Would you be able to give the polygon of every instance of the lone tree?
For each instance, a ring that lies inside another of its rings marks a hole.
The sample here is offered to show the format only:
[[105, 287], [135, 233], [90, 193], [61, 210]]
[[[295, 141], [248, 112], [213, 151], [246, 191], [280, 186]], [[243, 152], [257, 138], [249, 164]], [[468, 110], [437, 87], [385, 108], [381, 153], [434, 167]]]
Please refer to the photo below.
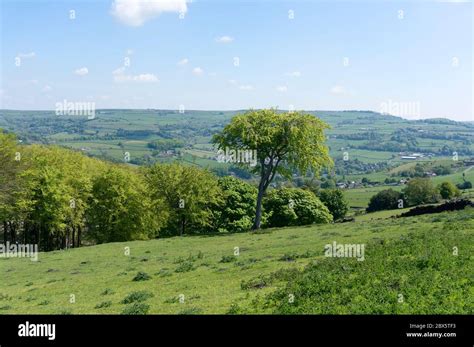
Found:
[[[243, 114], [234, 117], [221, 133], [214, 135], [213, 142], [220, 150], [235, 150], [238, 154], [245, 150], [249, 153], [257, 153], [257, 163], [251, 170], [260, 176], [257, 198], [255, 218], [252, 229], [260, 229], [262, 213], [262, 200], [269, 185], [277, 173], [287, 178], [291, 178], [291, 174], [297, 169], [303, 175], [309, 170], [317, 174], [324, 167], [328, 167], [333, 164], [327, 149], [324, 143], [325, 139], [324, 130], [330, 126], [313, 115], [296, 112], [278, 113], [276, 109], [265, 109], [263, 110], [251, 110]], [[240, 161], [238, 165], [249, 165]]]

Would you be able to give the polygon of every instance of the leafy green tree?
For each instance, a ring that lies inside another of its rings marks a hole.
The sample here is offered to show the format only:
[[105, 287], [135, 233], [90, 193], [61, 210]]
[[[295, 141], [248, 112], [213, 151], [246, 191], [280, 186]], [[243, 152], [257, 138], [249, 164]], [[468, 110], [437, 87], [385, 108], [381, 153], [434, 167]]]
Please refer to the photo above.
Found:
[[241, 180], [230, 176], [219, 178], [218, 184], [222, 191], [223, 201], [215, 207], [216, 214], [215, 218], [216, 222], [215, 228], [219, 231], [241, 232], [250, 230], [252, 225], [252, 216], [255, 210], [255, 204], [257, 196], [257, 188]]
[[221, 133], [214, 135], [213, 142], [220, 150], [230, 149], [238, 151], [239, 150], [257, 151], [257, 165], [252, 169], [254, 173], [260, 176], [253, 229], [260, 229], [262, 217], [262, 201], [266, 191], [277, 173], [289, 179], [295, 169], [305, 174], [309, 169], [317, 173], [323, 168], [332, 164], [325, 142], [324, 130], [330, 126], [312, 115], [295, 112], [285, 113], [279, 113], [274, 109], [265, 109], [263, 110], [250, 110], [244, 114], [235, 116]]
[[438, 189], [440, 194], [443, 199], [451, 199], [451, 198], [460, 196], [461, 194], [460, 190], [453, 184], [450, 182], [443, 182], [436, 188]]
[[268, 213], [268, 227], [274, 227], [305, 225], [316, 223], [328, 223], [333, 220], [332, 216], [326, 206], [310, 191], [297, 188], [284, 188], [280, 189], [275, 189], [269, 192], [264, 201], [265, 212]]
[[332, 215], [334, 220], [339, 220], [344, 218], [348, 210], [348, 204], [346, 200], [343, 192], [339, 189], [321, 189], [318, 194], [319, 198], [323, 203], [329, 210]]
[[407, 202], [410, 206], [436, 202], [439, 201], [440, 196], [438, 191], [429, 179], [423, 178], [416, 178], [409, 181], [406, 187], [404, 188], [403, 193]]
[[214, 216], [213, 206], [222, 203], [221, 191], [218, 185], [216, 177], [206, 170], [195, 167], [181, 165], [177, 163], [171, 164], [158, 164], [146, 169], [145, 174], [150, 193], [153, 199], [159, 199], [163, 198], [165, 203], [164, 210], [169, 216], [169, 218], [165, 233], [169, 235], [182, 235], [187, 232], [202, 232], [212, 227], [212, 223]]
[[321, 188], [326, 189], [335, 189], [336, 187], [336, 183], [334, 179], [330, 178], [327, 179], [321, 183]]
[[367, 212], [373, 212], [383, 210], [387, 210], [394, 209], [398, 208], [399, 200], [403, 197], [401, 193], [396, 191], [392, 189], [386, 189], [388, 190], [383, 190], [372, 196], [370, 200], [367, 208]]
[[150, 198], [144, 181], [137, 173], [121, 167], [111, 167], [102, 174], [94, 178], [91, 197], [87, 214], [89, 226], [89, 237], [98, 243], [122, 241], [151, 238], [157, 236], [160, 229], [165, 224], [166, 215], [156, 213], [160, 200]]

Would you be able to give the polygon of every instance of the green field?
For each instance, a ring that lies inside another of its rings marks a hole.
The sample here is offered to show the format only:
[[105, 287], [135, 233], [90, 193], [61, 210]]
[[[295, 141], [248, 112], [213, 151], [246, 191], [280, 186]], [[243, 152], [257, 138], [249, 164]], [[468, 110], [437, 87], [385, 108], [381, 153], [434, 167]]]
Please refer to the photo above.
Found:
[[[466, 302], [474, 297], [472, 282], [472, 256], [474, 221], [474, 209], [399, 219], [388, 218], [394, 212], [384, 211], [357, 218], [353, 223], [322, 225], [293, 228], [270, 229], [264, 232], [252, 233], [176, 237], [164, 239], [107, 244], [39, 254], [38, 263], [25, 258], [0, 258], [0, 270], [4, 275], [0, 287], [0, 312], [6, 314], [18, 313], [27, 314], [94, 314], [105, 313], [120, 314], [129, 304], [121, 303], [129, 294], [139, 291], [148, 292], [141, 295], [145, 304], [150, 306], [149, 313], [159, 314], [210, 313], [226, 313], [238, 307], [242, 312], [254, 310], [254, 300], [259, 300], [286, 285], [285, 276], [280, 276], [285, 269], [301, 270], [312, 261], [323, 261], [322, 269], [341, 268], [330, 258], [324, 258], [324, 245], [334, 242], [367, 244], [366, 260], [360, 263], [362, 274], [365, 266], [373, 272], [369, 277], [383, 279], [387, 270], [382, 265], [374, 269], [370, 253], [376, 243], [389, 244], [403, 239], [404, 235], [428, 233], [433, 236], [430, 241], [421, 244], [410, 254], [391, 254], [392, 261], [410, 258], [405, 269], [395, 268], [390, 275], [416, 286], [419, 262], [434, 249], [446, 258], [452, 251], [453, 246], [459, 246], [459, 258], [449, 262], [449, 269], [428, 265], [423, 268], [423, 278], [445, 276], [437, 282], [436, 292], [442, 294], [450, 301], [449, 314], [466, 309]], [[343, 280], [344, 273], [335, 273], [327, 286], [342, 293], [347, 290], [357, 294], [359, 282]], [[398, 292], [403, 289], [379, 283], [386, 291], [387, 296], [396, 302]], [[414, 303], [421, 297], [432, 294], [419, 292], [411, 294], [407, 301]], [[417, 305], [404, 305], [403, 313], [418, 313]], [[150, 276], [148, 280], [132, 281], [140, 271]], [[470, 287], [470, 299], [458, 297]], [[358, 296], [353, 296], [346, 305], [357, 305]], [[331, 308], [314, 306], [313, 309], [331, 313]], [[380, 297], [363, 299], [377, 304]], [[449, 242], [441, 241], [449, 229]], [[127, 246], [130, 250], [130, 256], [123, 253]], [[432, 312], [440, 311], [440, 307], [432, 307]], [[345, 261], [358, 263], [356, 259], [345, 259]], [[70, 303], [71, 295], [75, 296], [75, 303]], [[406, 278], [407, 272], [415, 277]], [[236, 246], [239, 254], [235, 256]], [[361, 313], [356, 310], [349, 313]]]

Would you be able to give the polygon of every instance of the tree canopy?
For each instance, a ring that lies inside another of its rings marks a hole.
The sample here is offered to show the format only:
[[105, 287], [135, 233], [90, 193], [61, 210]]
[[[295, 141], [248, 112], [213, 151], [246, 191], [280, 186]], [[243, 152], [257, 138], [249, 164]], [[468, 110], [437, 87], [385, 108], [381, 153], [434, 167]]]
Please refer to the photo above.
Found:
[[[251, 110], [243, 114], [235, 116], [222, 132], [213, 136], [213, 143], [221, 150], [228, 148], [233, 150], [256, 151], [257, 159], [257, 165], [251, 170], [260, 177], [253, 230], [260, 228], [262, 213], [262, 198], [277, 173], [289, 179], [295, 170], [305, 174], [308, 170], [317, 175], [323, 167], [329, 167], [332, 163], [328, 149], [325, 144], [325, 137], [324, 130], [330, 128], [327, 124], [313, 115], [296, 112], [281, 113], [274, 109], [265, 109], [261, 110]], [[247, 163], [240, 163], [241, 166]]]

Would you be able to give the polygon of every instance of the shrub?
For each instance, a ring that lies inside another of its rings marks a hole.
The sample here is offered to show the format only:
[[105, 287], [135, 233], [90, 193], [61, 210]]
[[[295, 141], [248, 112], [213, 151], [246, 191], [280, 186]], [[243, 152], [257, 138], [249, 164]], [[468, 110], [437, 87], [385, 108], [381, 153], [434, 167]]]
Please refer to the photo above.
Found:
[[229, 176], [227, 177], [219, 178], [218, 184], [222, 191], [224, 201], [215, 207], [215, 220], [214, 231], [242, 232], [250, 230], [252, 226], [253, 220], [252, 218], [255, 212], [257, 196], [257, 188], [239, 179]]
[[406, 187], [404, 188], [403, 193], [407, 203], [411, 206], [429, 203], [434, 203], [439, 201], [440, 196], [438, 190], [434, 186], [430, 180], [425, 178], [416, 178], [409, 181]]
[[332, 216], [326, 206], [310, 191], [297, 188], [284, 188], [271, 191], [264, 201], [264, 207], [269, 216], [267, 226], [272, 227], [306, 225], [316, 223], [328, 223], [332, 221]]
[[100, 303], [95, 306], [95, 309], [99, 309], [109, 307], [113, 304], [112, 303], [111, 301], [105, 301]]
[[130, 305], [124, 308], [124, 310], [122, 312], [123, 315], [144, 315], [148, 313], [150, 306], [144, 303], [139, 303], [137, 302], [132, 305]]
[[222, 256], [221, 261], [220, 259], [220, 263], [228, 263], [236, 261], [237, 258], [235, 256], [231, 255], [225, 255], [227, 256]]
[[132, 292], [125, 297], [121, 302], [123, 304], [128, 304], [136, 302], [141, 302], [146, 300], [154, 296], [152, 293], [145, 291], [134, 291], [136, 292]]
[[348, 204], [346, 200], [343, 192], [339, 189], [324, 189], [319, 191], [319, 198], [328, 209], [332, 215], [334, 220], [339, 220], [344, 218], [348, 210]]
[[459, 189], [450, 182], [443, 182], [437, 187], [438, 189], [440, 194], [443, 199], [450, 199], [454, 197], [460, 196], [461, 193], [460, 193]]
[[188, 272], [194, 270], [194, 266], [192, 262], [190, 261], [183, 261], [185, 262], [181, 262], [179, 265], [175, 270], [175, 272], [179, 273]]
[[472, 183], [469, 181], [465, 181], [462, 183], [460, 183], [456, 185], [457, 188], [462, 190], [467, 189], [472, 189]]
[[386, 189], [388, 190], [383, 190], [372, 196], [370, 200], [367, 208], [367, 212], [371, 212], [383, 210], [387, 210], [394, 209], [398, 208], [398, 204], [400, 199], [402, 198], [402, 194], [392, 189]]
[[151, 276], [144, 272], [138, 272], [136, 276], [131, 280], [134, 281], [143, 281], [151, 279]]

